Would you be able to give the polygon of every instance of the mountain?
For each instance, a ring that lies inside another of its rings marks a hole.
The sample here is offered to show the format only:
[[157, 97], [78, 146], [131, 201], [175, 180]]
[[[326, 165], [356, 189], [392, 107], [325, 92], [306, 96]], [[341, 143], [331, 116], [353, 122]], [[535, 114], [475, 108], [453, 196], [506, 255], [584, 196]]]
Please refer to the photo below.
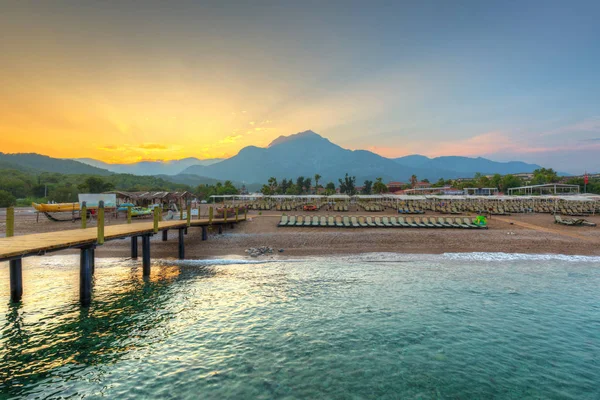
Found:
[[221, 179], [225, 178], [245, 182], [265, 182], [272, 176], [280, 179], [301, 176], [312, 177], [317, 173], [322, 175], [321, 182], [325, 183], [329, 181], [335, 182], [346, 174], [357, 177], [357, 184], [361, 184], [366, 179], [381, 177], [386, 181], [391, 180], [408, 180], [413, 173], [422, 177], [453, 176], [452, 171], [433, 169], [428, 170], [404, 166], [394, 161], [365, 150], [347, 150], [311, 131], [306, 131], [290, 136], [283, 136], [276, 139], [266, 148], [261, 148], [253, 146], [245, 147], [236, 156], [208, 166], [193, 166], [186, 169], [183, 173]]
[[6, 154], [0, 152], [0, 165], [4, 168], [11, 168], [31, 172], [52, 172], [64, 174], [76, 174], [111, 175], [110, 171], [73, 160], [67, 159], [60, 159], [34, 153], [24, 153]]
[[194, 157], [184, 158], [184, 159], [168, 161], [145, 161], [127, 164], [110, 164], [99, 160], [88, 158], [79, 158], [74, 160], [96, 167], [101, 168], [118, 173], [125, 173], [139, 175], [176, 175], [183, 172], [187, 168], [196, 165], [210, 165], [222, 161], [222, 159], [208, 159], [202, 160]]
[[335, 182], [346, 174], [357, 177], [357, 184], [361, 184], [365, 179], [373, 180], [380, 177], [385, 181], [409, 181], [412, 174], [417, 175], [419, 179], [437, 180], [441, 177], [447, 179], [471, 177], [478, 172], [483, 174], [529, 172], [541, 167], [537, 165], [515, 162], [502, 163], [480, 158], [456, 157], [440, 157], [432, 159], [421, 155], [414, 155], [393, 159], [386, 158], [365, 150], [348, 150], [337, 145], [310, 130], [287, 136], [280, 136], [264, 148], [253, 146], [243, 148], [236, 156], [208, 166], [191, 166], [184, 170], [184, 174], [198, 175], [216, 179], [228, 179], [245, 182], [266, 182], [270, 177], [283, 178], [295, 178], [299, 176], [312, 177], [317, 173], [322, 175], [321, 182], [325, 183], [331, 181]]
[[446, 156], [434, 158], [430, 158], [420, 155], [411, 155], [394, 159], [399, 164], [411, 167], [416, 167], [430, 169], [443, 169], [455, 171], [463, 176], [460, 177], [471, 177], [478, 172], [484, 175], [494, 174], [497, 173], [502, 175], [519, 173], [532, 172], [536, 169], [542, 168], [538, 165], [516, 161], [508, 162], [496, 162], [481, 157], [473, 158], [454, 156]]

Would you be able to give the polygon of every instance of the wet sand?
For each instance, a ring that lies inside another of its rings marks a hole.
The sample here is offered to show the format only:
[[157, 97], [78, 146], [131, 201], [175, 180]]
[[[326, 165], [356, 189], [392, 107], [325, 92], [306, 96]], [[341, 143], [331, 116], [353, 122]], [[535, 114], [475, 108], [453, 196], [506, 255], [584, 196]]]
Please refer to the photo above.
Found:
[[[185, 238], [186, 258], [213, 258], [233, 255], [246, 256], [245, 250], [251, 247], [268, 246], [284, 252], [276, 254], [288, 257], [385, 252], [432, 254], [463, 252], [497, 252], [539, 254], [600, 255], [600, 227], [571, 227], [554, 224], [553, 216], [548, 214], [538, 214], [503, 216], [493, 216], [489, 221], [489, 230], [436, 229], [428, 228], [328, 228], [277, 227], [282, 212], [264, 211], [259, 216], [256, 210], [248, 214], [250, 220], [239, 224], [234, 229], [228, 228], [220, 235], [215, 231], [210, 233], [208, 241], [202, 241], [200, 228], [191, 228]], [[37, 223], [35, 213], [26, 208], [16, 210], [16, 235], [79, 228], [79, 222], [51, 222], [41, 215]], [[162, 241], [162, 234], [152, 237], [152, 258], [172, 258], [177, 256], [177, 231], [170, 231], [167, 243]], [[130, 243], [128, 239], [108, 242], [96, 250], [97, 257], [130, 257]], [[393, 209], [385, 212], [373, 213], [360, 212], [336, 213], [323, 211], [315, 213], [286, 212], [291, 215], [368, 215], [372, 216], [395, 215]], [[124, 223], [124, 219], [110, 217], [107, 224]], [[585, 218], [600, 225], [600, 216], [591, 216]], [[4, 216], [0, 214], [0, 232], [4, 232]], [[201, 215], [207, 214], [207, 207], [203, 206]], [[91, 220], [88, 226], [94, 226], [95, 222]], [[67, 250], [62, 253], [75, 252], [77, 250]], [[434, 212], [426, 215], [438, 217]]]

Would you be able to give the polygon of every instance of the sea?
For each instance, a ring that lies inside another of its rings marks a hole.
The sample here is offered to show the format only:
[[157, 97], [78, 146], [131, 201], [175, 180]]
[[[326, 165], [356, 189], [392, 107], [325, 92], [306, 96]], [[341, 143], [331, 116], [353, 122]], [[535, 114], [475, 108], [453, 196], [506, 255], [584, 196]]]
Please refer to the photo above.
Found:
[[154, 260], [151, 277], [143, 279], [140, 262], [127, 259], [97, 259], [92, 306], [80, 308], [78, 297], [78, 255], [29, 258], [24, 261], [24, 301], [16, 305], [9, 303], [8, 265], [0, 263], [0, 398], [23, 399], [394, 399], [600, 399], [600, 257], [490, 253], [423, 255], [376, 253], [353, 256], [288, 259]]

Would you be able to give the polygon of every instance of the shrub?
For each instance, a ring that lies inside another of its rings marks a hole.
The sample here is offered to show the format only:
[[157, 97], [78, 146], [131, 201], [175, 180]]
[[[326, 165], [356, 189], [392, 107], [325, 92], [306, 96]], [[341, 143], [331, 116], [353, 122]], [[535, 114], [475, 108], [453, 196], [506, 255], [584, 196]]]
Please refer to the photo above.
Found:
[[14, 206], [16, 203], [16, 199], [12, 194], [7, 191], [3, 190], [0, 190], [0, 207], [5, 207]]

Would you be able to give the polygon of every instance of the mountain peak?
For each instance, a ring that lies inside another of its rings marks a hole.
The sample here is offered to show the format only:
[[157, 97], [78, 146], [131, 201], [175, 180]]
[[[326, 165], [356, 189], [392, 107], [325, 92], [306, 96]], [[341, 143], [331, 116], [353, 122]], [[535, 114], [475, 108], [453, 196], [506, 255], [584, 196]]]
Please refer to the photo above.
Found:
[[268, 148], [284, 143], [307, 138], [313, 138], [324, 139], [323, 137], [311, 130], [304, 131], [294, 134], [287, 136], [280, 136], [271, 142], [268, 146]]

